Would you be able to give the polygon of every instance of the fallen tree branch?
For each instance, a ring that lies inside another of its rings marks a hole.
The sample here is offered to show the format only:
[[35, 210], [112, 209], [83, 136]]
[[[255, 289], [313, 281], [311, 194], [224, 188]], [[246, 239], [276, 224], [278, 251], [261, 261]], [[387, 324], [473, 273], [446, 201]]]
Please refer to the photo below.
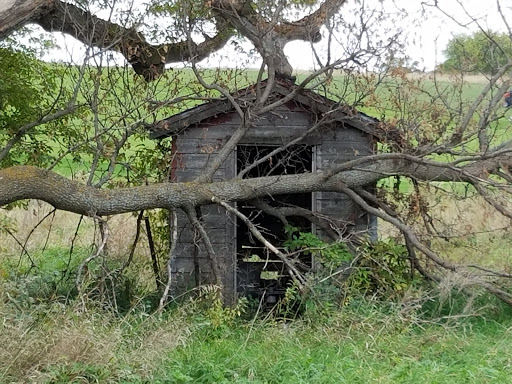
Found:
[[[31, 166], [16, 166], [0, 170], [0, 206], [24, 199], [40, 199], [59, 209], [89, 216], [100, 216], [158, 208], [170, 209], [180, 207], [212, 204], [211, 199], [214, 195], [222, 201], [244, 201], [264, 196], [322, 191], [343, 192], [341, 186], [356, 188], [371, 184], [386, 176], [405, 175], [419, 180], [436, 181], [462, 181], [474, 183], [480, 174], [472, 171], [481, 172], [481, 164], [473, 164], [463, 167], [457, 167], [431, 161], [426, 162], [408, 155], [396, 154], [383, 154], [350, 161], [334, 176], [330, 171], [289, 175], [273, 176], [208, 183], [191, 182], [175, 183], [159, 183], [151, 185], [107, 190], [90, 187], [63, 177], [54, 172]], [[357, 169], [347, 169], [350, 162], [360, 165]]]
[[146, 214], [144, 220], [146, 230], [146, 234], [148, 242], [152, 264], [153, 273], [155, 279], [156, 289], [159, 290], [162, 284], [160, 273], [160, 267], [158, 261], [157, 255], [153, 238], [150, 220]]
[[[322, 215], [317, 214], [308, 209], [296, 206], [290, 207], [272, 207], [264, 201], [260, 199], [256, 200], [251, 200], [250, 202], [254, 207], [263, 211], [268, 214], [278, 218], [285, 226], [288, 225], [287, 217], [292, 216], [297, 216], [305, 218], [325, 231], [328, 236], [333, 240], [338, 240], [345, 229], [337, 226], [335, 227], [332, 219]], [[332, 229], [337, 228], [337, 230]]]
[[[420, 242], [413, 231], [399, 219], [391, 216], [389, 214], [371, 206], [357, 193], [345, 185], [340, 185], [340, 189], [363, 209], [370, 214], [374, 215], [390, 223], [400, 230], [409, 242], [409, 247], [412, 246], [417, 249], [439, 266], [451, 272], [460, 273], [460, 266], [448, 262], [439, 257], [437, 254], [424, 244]], [[486, 289], [500, 299], [510, 305], [512, 305], [512, 295], [502, 290], [491, 283], [476, 276], [473, 276], [475, 284]], [[432, 276], [434, 280], [438, 281], [436, 277]]]

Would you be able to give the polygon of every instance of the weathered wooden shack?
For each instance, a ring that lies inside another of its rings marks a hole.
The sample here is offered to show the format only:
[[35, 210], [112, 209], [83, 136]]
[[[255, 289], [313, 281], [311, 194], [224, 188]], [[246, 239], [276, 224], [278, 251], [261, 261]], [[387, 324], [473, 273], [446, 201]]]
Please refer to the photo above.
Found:
[[[302, 90], [286, 103], [260, 117], [213, 177], [215, 181], [228, 180], [234, 177], [246, 166], [274, 149], [302, 136], [304, 137], [282, 154], [273, 156], [243, 177], [255, 177], [260, 175], [314, 172], [360, 157], [374, 154], [376, 149], [378, 121], [347, 106], [342, 105], [310, 90]], [[270, 299], [283, 293], [287, 283], [287, 279], [275, 279], [284, 274], [283, 264], [255, 242], [244, 224], [220, 207], [213, 205], [202, 208], [201, 220], [212, 241], [220, 267], [225, 299], [229, 303], [239, 294], [254, 294], [258, 296], [265, 292]], [[151, 138], [158, 139], [171, 136], [174, 156], [170, 181], [183, 182], [195, 180], [241, 124], [241, 119], [228, 99], [219, 99], [192, 108], [163, 120], [151, 127]], [[375, 231], [375, 220], [364, 212], [345, 195], [331, 192], [316, 192], [289, 196], [270, 196], [267, 202], [273, 206], [298, 206], [327, 217], [346, 233]], [[203, 245], [187, 218], [182, 213], [178, 215], [178, 236], [175, 257], [172, 263], [173, 283], [172, 289], [175, 294], [201, 284], [212, 282], [212, 270]], [[237, 202], [237, 208], [248, 215], [264, 230], [275, 245], [279, 246], [284, 236], [283, 225], [279, 220], [256, 209], [248, 202]], [[275, 83], [270, 100], [275, 101], [288, 96], [297, 86], [288, 81], [282, 80]], [[233, 96], [243, 107], [256, 98], [256, 85], [237, 92]], [[324, 236], [323, 230], [302, 217], [295, 217], [289, 222], [305, 230], [310, 230]], [[304, 135], [316, 123], [327, 116], [324, 124], [308, 134]]]

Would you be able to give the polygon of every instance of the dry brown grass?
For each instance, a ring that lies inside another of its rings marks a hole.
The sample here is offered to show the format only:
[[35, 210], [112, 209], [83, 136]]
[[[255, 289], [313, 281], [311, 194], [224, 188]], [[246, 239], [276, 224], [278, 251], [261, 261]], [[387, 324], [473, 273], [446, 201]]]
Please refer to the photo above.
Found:
[[186, 319], [186, 307], [170, 315], [155, 314], [150, 316], [130, 314], [124, 319], [117, 317], [113, 314], [96, 309], [89, 312], [83, 312], [77, 307], [53, 304], [27, 311], [17, 311], [16, 306], [23, 303], [15, 303], [15, 299], [10, 296], [6, 285], [0, 285], [0, 316], [4, 318], [0, 331], [0, 382], [28, 382], [33, 383], [46, 382], [53, 373], [52, 368], [57, 366], [62, 367], [78, 364], [90, 366], [101, 366], [112, 370], [114, 377], [116, 369], [123, 368], [143, 377], [161, 362], [162, 358], [171, 350], [186, 343], [192, 333], [189, 323]]
[[[129, 313], [125, 320], [112, 313], [99, 310], [82, 313], [83, 306], [63, 305], [56, 303], [34, 305], [33, 299], [24, 293], [25, 286], [0, 280], [0, 318], [4, 319], [0, 324], [0, 382], [13, 382], [14, 378], [19, 382], [46, 382], [55, 366], [68, 366], [76, 363], [91, 366], [122, 367], [138, 373], [141, 377], [159, 362], [165, 352], [185, 343], [190, 333], [188, 324], [183, 320], [183, 313], [178, 312], [167, 318]], [[74, 248], [87, 248], [96, 241], [97, 227], [92, 219], [85, 218], [75, 239], [79, 215], [60, 211], [40, 222], [53, 208], [47, 204], [32, 200], [27, 210], [17, 208], [6, 214], [17, 223], [16, 237], [22, 244], [28, 239], [26, 246], [30, 253], [35, 254], [46, 244], [47, 249], [58, 247], [68, 249], [74, 240]], [[136, 219], [133, 215], [127, 214], [108, 218], [109, 235], [107, 244], [109, 259], [125, 262], [134, 238]], [[149, 253], [146, 236], [141, 236], [132, 268], [138, 284], [154, 284], [152, 273], [149, 263]], [[0, 236], [0, 261], [9, 261], [11, 265], [21, 252], [21, 246], [9, 235], [3, 232]], [[133, 319], [141, 315], [142, 319]], [[2, 270], [0, 263], [0, 279]]]
[[[57, 211], [52, 215], [44, 219], [53, 209], [50, 205], [40, 201], [31, 201], [27, 209], [15, 209], [3, 213], [16, 223], [16, 236], [23, 244], [30, 234], [26, 247], [29, 251], [39, 248], [47, 241], [51, 244], [57, 244], [63, 247], [70, 247], [74, 238], [76, 247], [83, 246], [87, 247], [94, 242], [98, 232], [93, 219], [84, 217], [78, 230], [78, 237], [75, 239], [80, 216], [76, 214], [62, 211]], [[109, 229], [109, 236], [107, 248], [115, 250], [114, 254], [126, 254], [130, 247], [135, 232], [136, 218], [131, 214], [123, 214], [107, 218]], [[0, 241], [4, 248], [10, 250], [20, 250], [20, 246], [10, 235], [0, 232]], [[138, 251], [143, 254], [148, 248], [141, 244]]]
[[[438, 235], [435, 235], [431, 243], [433, 249], [443, 257], [453, 262], [463, 264], [478, 264], [485, 267], [491, 267], [507, 271], [512, 270], [512, 230], [509, 226], [509, 219], [500, 214], [482, 198], [478, 196], [464, 199], [456, 198], [448, 194], [436, 194], [426, 195], [429, 201], [429, 212]], [[379, 235], [383, 238], [399, 236], [397, 229], [385, 222], [379, 220]], [[424, 229], [424, 221], [416, 221], [415, 227], [421, 237], [429, 238]]]
[[[14, 209], [10, 211], [0, 211], [4, 215], [11, 219], [15, 224], [16, 229], [13, 233], [16, 239], [8, 233], [0, 230], [0, 261], [5, 261], [4, 267], [0, 264], [0, 277], [8, 275], [5, 265], [29, 264], [29, 256], [33, 259], [38, 268], [42, 259], [47, 260], [51, 252], [59, 252], [64, 255], [68, 254], [72, 246], [74, 250], [73, 265], [77, 265], [88, 256], [94, 253], [95, 246], [100, 243], [98, 226], [93, 219], [85, 217], [80, 221], [80, 216], [69, 212], [58, 211], [48, 216], [53, 208], [48, 204], [38, 201], [31, 201], [27, 209]], [[127, 259], [135, 237], [136, 217], [130, 213], [106, 218], [108, 229], [108, 238], [106, 248], [109, 262], [121, 266]], [[134, 264], [142, 271], [149, 271], [150, 255], [147, 239], [143, 230], [135, 252]], [[22, 251], [23, 244], [29, 255]], [[145, 274], [141, 273], [140, 278], [144, 278]]]
[[[0, 331], [0, 342], [3, 347], [0, 351], [0, 382], [6, 382], [7, 378], [22, 378], [28, 382], [38, 382], [37, 378], [42, 375], [47, 367], [56, 364], [70, 364], [78, 362], [86, 364], [100, 364], [113, 358], [117, 345], [121, 340], [121, 334], [118, 329], [110, 328], [107, 319], [92, 318], [86, 315], [80, 316], [74, 316], [71, 309], [62, 307], [56, 305], [46, 308], [44, 314], [35, 309], [30, 313], [14, 312], [12, 305], [4, 305], [0, 310], [4, 318], [4, 325]], [[2, 292], [4, 298], [6, 292]]]
[[[454, 81], [455, 77], [454, 75], [437, 73], [429, 73], [416, 72], [407, 74], [408, 79], [422, 79], [435, 80], [441, 82], [450, 82]], [[484, 75], [465, 75], [464, 78], [465, 82], [473, 84], [485, 84], [489, 83], [489, 78]]]

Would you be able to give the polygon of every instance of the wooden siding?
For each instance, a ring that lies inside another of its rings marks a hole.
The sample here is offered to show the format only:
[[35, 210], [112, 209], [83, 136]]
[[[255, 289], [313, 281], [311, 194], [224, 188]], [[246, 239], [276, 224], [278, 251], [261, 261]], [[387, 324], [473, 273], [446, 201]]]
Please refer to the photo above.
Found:
[[[178, 217], [178, 235], [172, 268], [173, 279], [172, 294], [177, 295], [192, 288], [197, 284], [214, 284], [211, 264], [204, 245], [199, 235], [195, 232], [184, 212], [179, 212]], [[222, 283], [225, 288], [224, 297], [227, 303], [234, 301], [235, 283], [235, 252], [236, 246], [233, 242], [234, 224], [232, 219], [217, 206], [202, 206], [202, 223], [213, 245], [216, 255], [216, 259], [220, 267]]]
[[[283, 144], [303, 134], [305, 130], [311, 126], [313, 122], [311, 115], [304, 111], [290, 111], [285, 105], [275, 111], [258, 118], [255, 122], [253, 126], [239, 144], [252, 144], [256, 143], [260, 144], [277, 145]], [[239, 115], [235, 113], [223, 114], [217, 117], [213, 118], [189, 128], [180, 138], [185, 140], [184, 144], [187, 146], [188, 150], [199, 149], [203, 151], [212, 150], [220, 146], [228, 140], [242, 123], [242, 120]], [[305, 140], [314, 144], [321, 142], [321, 132], [310, 134]], [[195, 140], [205, 140], [204, 143], [196, 142], [192, 142]]]
[[[335, 164], [340, 164], [354, 159], [358, 157], [372, 155], [375, 151], [375, 145], [370, 135], [355, 128], [345, 126], [334, 129], [324, 133], [322, 143], [316, 147], [316, 166], [318, 170], [326, 169]], [[347, 196], [341, 193], [329, 192], [316, 192], [314, 205], [316, 212], [326, 215], [334, 221], [339, 227], [359, 233], [367, 230], [369, 226], [370, 220], [369, 216], [365, 213]], [[323, 237], [326, 235], [319, 229], [318, 234]]]
[[[204, 245], [200, 237], [195, 231], [185, 214], [181, 212], [178, 216], [178, 236], [174, 259], [172, 263], [172, 294], [177, 295], [187, 291], [199, 284], [210, 284], [214, 283], [211, 264]], [[202, 216], [201, 221], [213, 245], [221, 272], [222, 283], [224, 287], [224, 300], [228, 303], [232, 303], [235, 299], [236, 287], [235, 276], [236, 264], [235, 266], [236, 246], [232, 240], [234, 236], [234, 220], [220, 207], [212, 205], [201, 207]], [[180, 136], [174, 139], [176, 151], [173, 163], [172, 179], [179, 182], [193, 181], [203, 173], [205, 169], [225, 143], [215, 132], [206, 131], [197, 136], [198, 129], [191, 129], [186, 131]], [[231, 178], [234, 172], [234, 155], [232, 155], [214, 175], [214, 181], [219, 181]]]
[[[242, 119], [233, 111], [229, 114], [222, 114], [192, 126], [175, 138], [176, 156], [173, 163], [172, 178], [177, 181], [192, 181], [200, 175], [239, 126]], [[201, 284], [213, 282], [210, 263], [201, 240], [197, 239], [193, 229], [184, 214], [180, 213], [178, 219], [178, 242], [172, 268], [173, 278], [172, 294], [177, 294], [193, 287], [197, 282]], [[356, 157], [374, 153], [374, 145], [370, 135], [355, 128], [338, 126], [325, 127], [312, 135], [302, 142], [316, 146], [313, 169], [322, 170], [334, 163], [338, 164]], [[236, 231], [234, 218], [219, 207], [215, 206], [202, 207], [204, 225], [214, 246], [221, 269], [225, 301], [230, 304], [236, 298]], [[303, 134], [314, 122], [314, 116], [294, 106], [286, 105], [258, 119], [247, 135], [240, 144], [280, 145]], [[367, 228], [368, 218], [347, 196], [337, 193], [318, 192], [313, 194], [313, 210], [328, 216], [338, 223], [359, 231]], [[214, 180], [226, 180], [235, 176], [236, 168], [235, 154], [232, 154], [214, 176]]]

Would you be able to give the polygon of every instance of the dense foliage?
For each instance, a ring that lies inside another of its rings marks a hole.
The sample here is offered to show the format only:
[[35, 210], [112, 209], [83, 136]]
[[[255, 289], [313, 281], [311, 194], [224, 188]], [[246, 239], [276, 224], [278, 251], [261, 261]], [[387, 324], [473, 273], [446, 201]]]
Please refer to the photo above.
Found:
[[470, 73], [496, 74], [500, 68], [507, 64], [512, 53], [512, 40], [508, 34], [489, 31], [479, 31], [470, 35], [464, 34], [458, 35], [449, 41], [444, 53], [447, 59], [441, 66], [443, 70]]
[[[29, 52], [18, 51], [8, 48], [0, 48], [0, 112], [0, 166], [4, 167], [19, 164], [29, 164], [41, 166], [47, 166], [51, 163], [52, 147], [70, 134], [65, 119], [50, 122], [46, 125], [37, 127], [38, 122], [49, 113], [65, 107], [69, 96], [68, 87], [61, 87], [63, 67], [55, 66], [50, 66], [38, 60]], [[13, 137], [19, 136], [19, 141], [12, 147], [10, 156], [2, 157], [3, 151], [9, 144]], [[48, 130], [54, 132], [52, 136], [47, 136]], [[50, 97], [50, 92], [55, 92], [56, 97]], [[32, 130], [28, 128], [36, 125]]]

